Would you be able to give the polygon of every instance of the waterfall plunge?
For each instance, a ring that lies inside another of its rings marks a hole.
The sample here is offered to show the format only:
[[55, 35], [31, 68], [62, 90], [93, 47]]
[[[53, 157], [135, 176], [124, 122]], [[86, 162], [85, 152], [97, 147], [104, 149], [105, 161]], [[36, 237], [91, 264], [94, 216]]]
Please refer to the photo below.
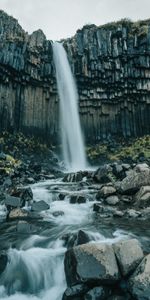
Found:
[[61, 43], [55, 42], [53, 45], [53, 52], [54, 60], [56, 71], [56, 75], [58, 90], [60, 101], [60, 111], [61, 131], [63, 151], [63, 156], [67, 169], [72, 171], [83, 170], [86, 168], [86, 158], [84, 144], [82, 135], [81, 130], [79, 115], [78, 108], [78, 95], [76, 86], [66, 53], [64, 48]]

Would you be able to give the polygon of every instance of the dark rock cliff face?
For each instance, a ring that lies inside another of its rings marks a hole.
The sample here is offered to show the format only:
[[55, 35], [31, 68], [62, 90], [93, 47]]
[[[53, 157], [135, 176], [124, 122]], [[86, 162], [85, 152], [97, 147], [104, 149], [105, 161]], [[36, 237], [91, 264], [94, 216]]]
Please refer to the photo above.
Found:
[[[68, 54], [69, 60], [76, 78], [79, 94], [80, 113], [81, 117], [82, 127], [87, 141], [95, 142], [102, 139], [120, 136], [128, 137], [146, 134], [150, 132], [150, 21], [145, 21], [134, 23], [127, 21], [120, 21], [120, 22], [99, 27], [94, 25], [86, 26], [82, 29], [77, 31], [76, 35], [72, 38], [63, 41]], [[39, 30], [30, 35], [24, 32], [15, 19], [0, 11], [0, 131], [5, 130], [19, 130], [28, 133], [41, 136], [52, 141], [58, 140], [60, 128], [58, 117], [59, 113], [59, 102], [56, 84], [55, 72], [51, 42], [47, 40], [43, 32]]]

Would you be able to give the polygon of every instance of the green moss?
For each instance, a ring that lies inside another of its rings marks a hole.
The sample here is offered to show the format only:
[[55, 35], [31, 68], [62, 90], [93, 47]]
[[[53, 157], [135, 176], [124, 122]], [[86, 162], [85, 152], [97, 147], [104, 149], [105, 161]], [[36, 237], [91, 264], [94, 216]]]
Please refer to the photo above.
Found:
[[123, 141], [117, 144], [116, 148], [112, 148], [104, 144], [100, 144], [95, 146], [89, 147], [87, 150], [87, 154], [90, 160], [101, 159], [102, 155], [106, 160], [113, 161], [121, 160], [127, 157], [132, 157], [132, 159], [137, 160], [139, 156], [139, 155], [143, 155], [146, 159], [150, 159], [150, 136], [148, 135], [143, 137], [132, 140], [127, 141]]

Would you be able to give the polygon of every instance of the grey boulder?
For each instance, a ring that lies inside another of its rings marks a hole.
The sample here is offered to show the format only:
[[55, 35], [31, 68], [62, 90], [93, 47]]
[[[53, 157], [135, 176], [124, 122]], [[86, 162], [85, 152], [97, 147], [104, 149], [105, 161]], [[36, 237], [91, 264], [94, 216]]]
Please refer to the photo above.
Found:
[[123, 276], [126, 276], [133, 272], [138, 265], [139, 265], [143, 258], [144, 257], [142, 249], [137, 239], [131, 239], [129, 240], [123, 240], [113, 245], [113, 246], [117, 259], [121, 272]]
[[143, 259], [141, 263], [133, 274], [130, 278], [128, 282], [129, 284], [129, 291], [131, 292], [132, 296], [136, 298], [138, 300], [150, 300], [150, 254]]
[[90, 282], [110, 284], [115, 282], [119, 280], [120, 276], [115, 255], [112, 246], [106, 244], [93, 243], [89, 244], [84, 244], [73, 248], [68, 250], [65, 255], [65, 270], [66, 278], [68, 286], [71, 286], [80, 283], [84, 282], [86, 283]]

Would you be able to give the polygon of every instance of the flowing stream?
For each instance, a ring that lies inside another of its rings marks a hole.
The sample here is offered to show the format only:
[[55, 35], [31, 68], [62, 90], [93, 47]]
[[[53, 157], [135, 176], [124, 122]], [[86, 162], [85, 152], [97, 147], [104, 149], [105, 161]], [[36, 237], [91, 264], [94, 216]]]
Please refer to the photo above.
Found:
[[[97, 230], [94, 224], [92, 207], [94, 202], [96, 190], [94, 185], [88, 190], [85, 182], [81, 190], [79, 187], [79, 183], [65, 183], [61, 180], [51, 180], [32, 185], [32, 188], [35, 202], [42, 198], [50, 205], [50, 209], [40, 213], [42, 217], [42, 226], [35, 222], [35, 226], [39, 225], [35, 233], [27, 234], [20, 234], [15, 231], [15, 226], [12, 222], [12, 229], [6, 230], [0, 235], [0, 241], [4, 246], [7, 241], [9, 262], [5, 270], [0, 278], [0, 299], [17, 300], [25, 300], [29, 299], [36, 300], [40, 299], [45, 300], [61, 300], [63, 293], [66, 288], [66, 284], [64, 270], [64, 255], [67, 249], [66, 241], [64, 237], [68, 234], [72, 234], [77, 233], [79, 229], [84, 230], [89, 235], [91, 242], [102, 242], [112, 243], [122, 238], [127, 238], [126, 232], [118, 230], [114, 231], [111, 235], [105, 234], [105, 232]], [[70, 201], [71, 195], [80, 194], [85, 195], [87, 200], [86, 203], [80, 204], [71, 204]], [[64, 200], [59, 200], [59, 193], [63, 193], [66, 195]]]
[[86, 169], [86, 160], [85, 149], [81, 129], [78, 108], [78, 95], [74, 77], [73, 76], [69, 63], [65, 49], [61, 43], [55, 42], [53, 45], [53, 50], [54, 60], [56, 71], [56, 75], [58, 90], [60, 101], [60, 116], [61, 132], [63, 152], [63, 156], [66, 168], [72, 171], [82, 170]]

